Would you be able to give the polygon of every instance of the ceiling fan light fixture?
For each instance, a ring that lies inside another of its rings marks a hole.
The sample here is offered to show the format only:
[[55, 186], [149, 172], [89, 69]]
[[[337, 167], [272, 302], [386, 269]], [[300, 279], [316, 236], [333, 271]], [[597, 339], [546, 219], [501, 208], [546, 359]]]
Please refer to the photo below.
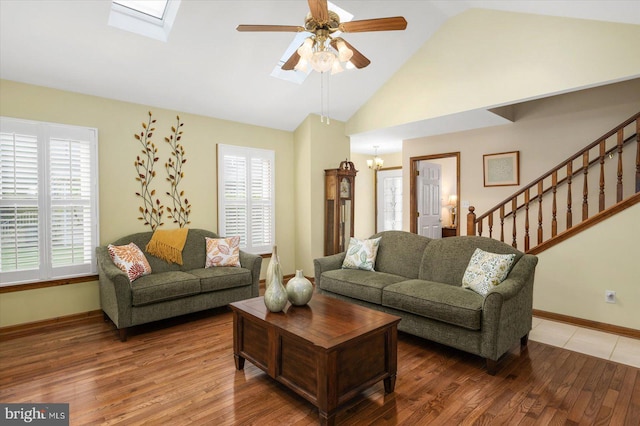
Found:
[[313, 49], [314, 41], [312, 37], [308, 37], [298, 49], [297, 52], [300, 56], [300, 57], [305, 59], [308, 62], [311, 58], [313, 54]]
[[344, 71], [343, 67], [341, 65], [339, 60], [335, 60], [333, 63], [331, 70], [331, 74], [333, 75]]
[[314, 52], [311, 58], [310, 62], [312, 67], [315, 71], [323, 73], [328, 71], [332, 69], [333, 64], [337, 58], [334, 53], [326, 50], [322, 51], [318, 51]]
[[338, 49], [338, 58], [340, 62], [347, 62], [351, 59], [353, 55], [353, 51], [347, 47], [345, 42], [342, 39], [338, 40], [336, 44]]
[[308, 67], [307, 69], [308, 61], [303, 57], [301, 57], [298, 62], [295, 66], [294, 69], [298, 71], [307, 72]]

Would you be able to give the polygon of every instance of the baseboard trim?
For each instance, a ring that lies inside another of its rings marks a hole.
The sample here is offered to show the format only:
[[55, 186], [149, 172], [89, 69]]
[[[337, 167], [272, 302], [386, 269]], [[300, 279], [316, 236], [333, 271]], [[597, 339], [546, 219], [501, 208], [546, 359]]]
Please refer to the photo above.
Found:
[[532, 314], [537, 317], [550, 320], [588, 328], [632, 338], [640, 339], [640, 330], [594, 321], [545, 311], [534, 309]]
[[102, 319], [103, 315], [102, 309], [91, 311], [54, 318], [4, 327], [0, 327], [0, 341], [9, 340], [13, 338], [39, 333], [72, 324], [77, 324], [94, 321], [99, 318]]

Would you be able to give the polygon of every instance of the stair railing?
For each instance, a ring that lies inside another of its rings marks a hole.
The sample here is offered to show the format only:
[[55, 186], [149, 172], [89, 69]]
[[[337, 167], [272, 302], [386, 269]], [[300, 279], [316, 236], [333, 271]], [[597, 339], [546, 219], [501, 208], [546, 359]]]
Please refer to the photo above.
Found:
[[[490, 209], [485, 213], [476, 217], [475, 209], [472, 205], [467, 216], [467, 235], [483, 235], [486, 230], [487, 237], [499, 239], [504, 242], [508, 238], [513, 248], [523, 247], [525, 252], [530, 252], [548, 242], [584, 227], [591, 220], [603, 215], [605, 211], [619, 205], [625, 200], [630, 200], [634, 204], [640, 200], [640, 112], [639, 112], [515, 193]], [[623, 172], [635, 169], [635, 185], [628, 185], [629, 173]], [[574, 215], [574, 207], [577, 203], [581, 214], [576, 222]], [[590, 172], [596, 169], [597, 181], [590, 177]], [[589, 205], [598, 204], [597, 214]], [[635, 157], [624, 154], [633, 152], [635, 144]], [[612, 185], [606, 186], [611, 181], [616, 190], [611, 189]], [[532, 243], [532, 234], [535, 234], [535, 244]], [[616, 193], [613, 202], [610, 194]], [[534, 222], [534, 230], [530, 225]]]

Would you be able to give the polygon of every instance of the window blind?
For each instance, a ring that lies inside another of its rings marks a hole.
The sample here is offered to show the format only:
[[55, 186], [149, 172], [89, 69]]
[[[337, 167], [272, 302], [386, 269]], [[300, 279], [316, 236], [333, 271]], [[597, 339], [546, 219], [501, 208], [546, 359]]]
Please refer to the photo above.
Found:
[[243, 250], [253, 253], [266, 253], [270, 252], [274, 242], [275, 229], [274, 212], [274, 163], [275, 155], [274, 151], [228, 145], [218, 144], [218, 187], [219, 221], [218, 229], [221, 236], [240, 236], [240, 245]]
[[61, 278], [95, 273], [94, 249], [98, 242], [97, 177], [97, 130], [93, 129], [27, 121], [1, 117], [0, 122], [0, 276], [2, 285]]

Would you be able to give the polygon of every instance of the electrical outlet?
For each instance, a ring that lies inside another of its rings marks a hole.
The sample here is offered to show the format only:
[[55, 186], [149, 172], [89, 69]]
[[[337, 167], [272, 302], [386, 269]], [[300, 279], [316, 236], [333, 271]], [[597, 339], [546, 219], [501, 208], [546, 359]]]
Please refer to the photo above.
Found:
[[608, 303], [616, 303], [616, 293], [615, 291], [607, 290], [605, 292], [605, 301]]

